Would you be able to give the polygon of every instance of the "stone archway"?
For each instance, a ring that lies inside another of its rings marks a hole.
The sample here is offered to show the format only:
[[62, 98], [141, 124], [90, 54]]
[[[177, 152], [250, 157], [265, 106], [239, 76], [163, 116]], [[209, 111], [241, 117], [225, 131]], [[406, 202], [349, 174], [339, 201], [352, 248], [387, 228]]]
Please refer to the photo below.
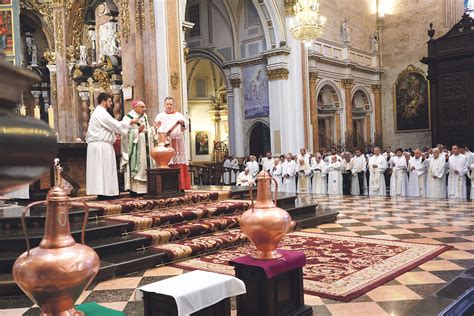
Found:
[[264, 153], [271, 150], [271, 145], [270, 130], [269, 126], [262, 122], [258, 121], [252, 125], [250, 129], [249, 140], [249, 151], [250, 155], [254, 155], [258, 158], [260, 155], [264, 156]]
[[318, 130], [319, 146], [321, 148], [327, 148], [340, 145], [341, 139], [340, 112], [342, 111], [341, 98], [337, 91], [337, 89], [333, 84], [328, 82], [321, 85], [317, 94]]
[[370, 95], [363, 89], [355, 87], [357, 88], [353, 92], [351, 104], [352, 108], [353, 138], [353, 143], [355, 147], [366, 147], [371, 142], [372, 138], [371, 117], [372, 113], [372, 109], [370, 99]]

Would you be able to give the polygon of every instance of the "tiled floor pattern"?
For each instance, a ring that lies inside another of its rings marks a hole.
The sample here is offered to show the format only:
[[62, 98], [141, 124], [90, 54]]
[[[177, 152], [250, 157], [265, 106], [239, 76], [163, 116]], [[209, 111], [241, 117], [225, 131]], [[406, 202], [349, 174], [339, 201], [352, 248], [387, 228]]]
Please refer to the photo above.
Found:
[[[369, 198], [365, 197], [319, 197], [308, 195], [299, 198], [317, 201], [324, 207], [340, 211], [337, 222], [310, 229], [308, 231], [374, 238], [393, 239], [425, 243], [445, 243], [455, 247], [438, 257], [347, 303], [340, 302], [315, 296], [305, 295], [305, 304], [313, 306], [314, 315], [348, 315], [353, 316], [362, 315], [367, 316], [400, 315], [436, 315], [467, 289], [474, 285], [474, 202], [438, 200]], [[134, 300], [136, 288], [166, 278], [183, 273], [181, 269], [169, 267], [160, 267], [125, 277], [91, 285], [82, 295], [78, 303], [95, 301], [107, 307], [124, 311], [126, 315], [143, 315], [143, 302]], [[39, 310], [25, 297], [0, 298], [0, 315], [39, 315]]]

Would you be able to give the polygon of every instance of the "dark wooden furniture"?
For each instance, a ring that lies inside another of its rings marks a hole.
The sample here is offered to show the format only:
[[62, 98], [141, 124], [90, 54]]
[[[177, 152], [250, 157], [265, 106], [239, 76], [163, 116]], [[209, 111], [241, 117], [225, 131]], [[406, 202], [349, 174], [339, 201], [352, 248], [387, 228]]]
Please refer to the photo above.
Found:
[[164, 198], [182, 196], [184, 195], [184, 192], [179, 189], [180, 169], [178, 168], [157, 168], [153, 169], [147, 169], [147, 197], [154, 198]]
[[[172, 296], [154, 293], [147, 292], [143, 292], [144, 310], [144, 316], [178, 316], [178, 312], [176, 302]], [[205, 308], [201, 310], [191, 314], [191, 315], [196, 316], [230, 316], [231, 307], [230, 306], [230, 298], [226, 298], [215, 304]]]
[[428, 44], [428, 55], [420, 61], [428, 65], [428, 78], [430, 82], [431, 110], [431, 125], [433, 145], [440, 143], [450, 146], [454, 144], [465, 144], [474, 149], [474, 29], [474, 20], [465, 13], [460, 21], [445, 34], [437, 39], [433, 39], [435, 32], [432, 28], [427, 32], [430, 37]]
[[268, 279], [263, 269], [255, 266], [240, 264], [234, 262], [235, 272], [235, 276], [240, 279], [245, 283], [247, 293], [237, 297], [237, 312], [238, 316], [285, 316], [289, 315], [296, 316], [309, 316], [313, 315], [311, 306], [304, 305], [303, 281], [302, 268], [296, 268]]

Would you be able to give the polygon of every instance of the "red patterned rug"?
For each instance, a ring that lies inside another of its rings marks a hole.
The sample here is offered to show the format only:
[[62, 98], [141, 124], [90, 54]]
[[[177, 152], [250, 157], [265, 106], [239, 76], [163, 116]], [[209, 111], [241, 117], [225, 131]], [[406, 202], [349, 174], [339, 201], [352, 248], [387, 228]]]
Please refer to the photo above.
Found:
[[[307, 263], [303, 270], [304, 274], [304, 289], [306, 293], [323, 297], [347, 302], [387, 282], [450, 249], [452, 246], [423, 244], [399, 241], [346, 236], [331, 234], [303, 232], [294, 232], [287, 235], [281, 243], [281, 249], [303, 251], [306, 256]], [[188, 270], [206, 270], [231, 275], [235, 274], [233, 268], [227, 264], [232, 259], [249, 254], [254, 249], [252, 245], [247, 244], [233, 249], [223, 250], [213, 254], [177, 263], [173, 266]]]

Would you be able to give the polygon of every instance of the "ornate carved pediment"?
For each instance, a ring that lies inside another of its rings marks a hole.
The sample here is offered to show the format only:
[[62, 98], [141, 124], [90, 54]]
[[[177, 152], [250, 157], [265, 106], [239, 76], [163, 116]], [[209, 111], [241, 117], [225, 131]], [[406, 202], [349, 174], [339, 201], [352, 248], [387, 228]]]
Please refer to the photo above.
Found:
[[407, 74], [412, 73], [418, 73], [422, 75], [426, 80], [426, 73], [420, 68], [413, 66], [415, 65], [410, 64], [407, 68], [400, 73], [397, 78], [396, 83], [398, 83], [400, 79], [406, 76]]

